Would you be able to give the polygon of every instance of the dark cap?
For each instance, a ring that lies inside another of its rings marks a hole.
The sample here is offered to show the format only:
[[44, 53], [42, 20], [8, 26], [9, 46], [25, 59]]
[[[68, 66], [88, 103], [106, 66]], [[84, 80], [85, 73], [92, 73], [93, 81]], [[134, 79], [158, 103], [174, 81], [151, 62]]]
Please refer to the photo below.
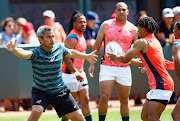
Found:
[[88, 11], [86, 17], [87, 20], [91, 20], [97, 23], [100, 23], [99, 17], [97, 13], [92, 11]]

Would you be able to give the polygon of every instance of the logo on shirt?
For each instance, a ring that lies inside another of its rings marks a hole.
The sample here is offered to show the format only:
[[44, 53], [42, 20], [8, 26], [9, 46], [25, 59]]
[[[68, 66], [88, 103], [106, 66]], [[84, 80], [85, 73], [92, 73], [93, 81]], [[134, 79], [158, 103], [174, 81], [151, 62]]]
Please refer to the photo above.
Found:
[[37, 100], [36, 103], [40, 104], [42, 101], [43, 100]]
[[130, 31], [129, 27], [126, 26], [124, 29], [125, 31], [129, 32]]
[[119, 32], [123, 31], [121, 30], [123, 29], [119, 30], [117, 31]]
[[153, 93], [153, 91], [151, 91], [150, 94], [151, 96]]
[[93, 38], [96, 34], [95, 31], [93, 31], [92, 34]]
[[76, 104], [75, 103], [74, 108], [76, 108]]
[[51, 57], [50, 60], [51, 62], [54, 61], [55, 57]]

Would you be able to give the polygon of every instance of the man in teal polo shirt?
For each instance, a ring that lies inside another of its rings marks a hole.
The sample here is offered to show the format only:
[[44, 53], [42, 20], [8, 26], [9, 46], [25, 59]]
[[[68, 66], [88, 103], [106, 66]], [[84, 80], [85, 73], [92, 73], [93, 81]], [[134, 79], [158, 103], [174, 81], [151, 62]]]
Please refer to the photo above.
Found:
[[85, 59], [91, 63], [95, 63], [97, 56], [93, 52], [89, 54], [87, 54], [81, 53], [73, 49], [68, 49], [62, 44], [54, 43], [54, 33], [51, 27], [47, 26], [42, 26], [37, 30], [37, 34], [40, 44], [40, 46], [36, 48], [29, 50], [25, 50], [21, 48], [17, 48], [16, 45], [16, 40], [15, 43], [11, 42], [7, 45], [7, 50], [12, 52], [13, 53], [18, 57], [23, 58], [29, 60], [31, 60], [32, 66], [33, 76], [32, 97], [31, 101], [32, 105], [32, 109], [31, 114], [28, 120], [29, 121], [37, 121], [40, 117], [42, 113], [47, 107], [50, 103], [53, 106], [57, 113], [60, 118], [64, 115], [65, 115], [70, 119], [73, 121], [84, 121], [84, 119], [82, 114], [78, 106], [73, 98], [69, 92], [69, 90], [64, 83], [62, 79], [61, 65], [62, 65], [63, 60], [63, 56], [69, 57], [72, 58], [80, 58]]

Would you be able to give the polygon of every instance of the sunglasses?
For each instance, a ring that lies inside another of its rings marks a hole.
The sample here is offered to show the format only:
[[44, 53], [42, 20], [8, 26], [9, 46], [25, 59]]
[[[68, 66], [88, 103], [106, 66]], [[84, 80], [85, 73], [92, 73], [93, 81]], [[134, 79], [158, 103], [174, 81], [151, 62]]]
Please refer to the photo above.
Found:
[[46, 17], [48, 16], [44, 17], [42, 18], [44, 19], [49, 19], [51, 17]]
[[23, 26], [23, 24], [18, 23], [17, 25], [19, 26]]
[[8, 27], [14, 27], [16, 25], [12, 24], [7, 24]]

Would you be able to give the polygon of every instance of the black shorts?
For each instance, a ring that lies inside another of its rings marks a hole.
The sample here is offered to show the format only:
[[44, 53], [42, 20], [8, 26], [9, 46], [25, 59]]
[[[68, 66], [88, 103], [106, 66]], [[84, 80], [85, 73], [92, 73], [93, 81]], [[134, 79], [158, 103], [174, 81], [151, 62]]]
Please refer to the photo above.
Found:
[[152, 99], [151, 100], [147, 99], [148, 103], [150, 101], [158, 102], [166, 106], [167, 105], [169, 101], [168, 100], [164, 100]]
[[70, 90], [67, 88], [63, 89], [63, 90], [56, 94], [50, 94], [44, 91], [42, 91], [38, 89], [33, 87], [32, 90], [32, 94], [31, 103], [32, 107], [34, 105], [40, 105], [44, 108], [44, 112], [45, 110], [49, 105], [50, 103], [53, 106], [57, 113], [59, 117], [59, 118], [65, 115], [66, 114], [73, 112], [79, 109], [79, 107], [74, 99], [70, 93]]

